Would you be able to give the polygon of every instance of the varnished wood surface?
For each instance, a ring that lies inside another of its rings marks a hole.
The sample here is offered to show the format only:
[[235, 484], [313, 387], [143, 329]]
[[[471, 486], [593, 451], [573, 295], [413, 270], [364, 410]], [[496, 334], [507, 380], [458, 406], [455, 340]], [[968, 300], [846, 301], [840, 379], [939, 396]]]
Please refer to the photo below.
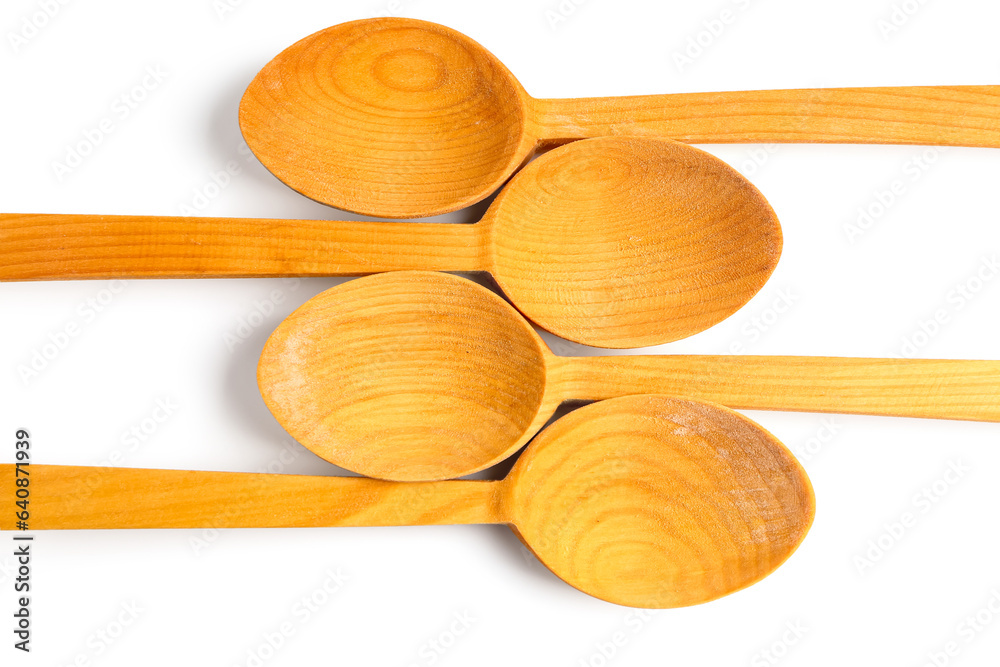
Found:
[[561, 402], [574, 399], [604, 399], [632, 394], [657, 393], [698, 398], [738, 408], [1000, 421], [1000, 361], [866, 359], [817, 357], [671, 356], [555, 357], [531, 327], [502, 297], [466, 279], [442, 273], [399, 272], [370, 276], [329, 289], [307, 302], [278, 326], [265, 345], [258, 368], [260, 392], [273, 415], [298, 441], [332, 463], [371, 477], [405, 481], [456, 478], [487, 467], [513, 454], [541, 428]]
[[405, 18], [375, 18], [339, 24], [308, 36], [280, 53], [260, 71], [248, 88], [240, 105], [240, 125], [248, 145], [267, 168], [294, 189], [320, 202], [379, 217], [408, 218], [435, 215], [467, 206], [490, 195], [541, 145], [609, 135], [666, 137], [693, 143], [794, 142], [914, 144], [1000, 147], [1000, 86], [886, 87], [673, 94], [591, 99], [539, 99], [531, 97], [505, 67], [479, 43], [445, 26]]
[[[805, 473], [781, 442], [748, 419], [721, 407], [658, 396], [633, 396], [589, 405], [559, 420], [529, 446], [506, 479], [499, 482], [466, 481], [402, 484], [354, 478], [36, 465], [31, 465], [31, 529], [296, 527], [484, 523], [508, 523], [539, 559], [561, 578], [582, 591], [617, 604], [653, 608], [679, 607], [709, 601], [753, 584], [777, 568], [799, 546], [814, 518], [814, 494]], [[0, 465], [0, 495], [12, 501], [14, 465]], [[14, 530], [13, 512], [0, 514], [0, 529]]]
[[605, 138], [577, 142], [549, 152], [517, 174], [489, 208], [481, 222], [473, 225], [298, 220], [66, 215], [0, 215], [0, 281], [81, 278], [130, 278], [354, 275], [399, 270], [489, 271], [525, 315], [544, 328], [570, 340], [601, 347], [636, 347], [668, 342], [697, 333], [728, 317], [759, 291], [776, 266], [782, 246], [781, 229], [774, 211], [756, 188], [724, 162], [696, 148], [668, 140]]

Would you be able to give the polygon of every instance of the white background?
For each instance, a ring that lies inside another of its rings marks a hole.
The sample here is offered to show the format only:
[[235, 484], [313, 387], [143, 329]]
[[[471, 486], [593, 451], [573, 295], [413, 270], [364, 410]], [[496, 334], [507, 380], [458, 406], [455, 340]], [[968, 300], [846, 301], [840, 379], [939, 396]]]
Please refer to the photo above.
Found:
[[[963, 666], [995, 664], [1000, 651], [1000, 614], [983, 612], [978, 632], [965, 622], [1000, 594], [1000, 425], [836, 416], [750, 413], [798, 453], [816, 486], [816, 524], [800, 549], [782, 568], [757, 586], [707, 605], [646, 616], [584, 596], [546, 572], [503, 526], [259, 531], [76, 532], [39, 534], [34, 545], [34, 652], [13, 651], [10, 535], [0, 537], [0, 651], [5, 665], [257, 664], [250, 657], [287, 621], [294, 632], [277, 651], [263, 650], [266, 665], [385, 664], [742, 665], [924, 664], [954, 640], [958, 655], [936, 660]], [[386, 2], [235, 1], [224, 14], [213, 0], [67, 2], [16, 51], [11, 39], [40, 8], [33, 0], [5, 0], [0, 15], [0, 211], [178, 215], [186, 205], [212, 216], [344, 218], [348, 215], [297, 196], [242, 153], [236, 107], [249, 80], [271, 57], [303, 36], [343, 21], [390, 12]], [[107, 282], [0, 284], [0, 461], [13, 460], [15, 428], [31, 429], [36, 463], [99, 464], [119, 451], [125, 466], [166, 468], [331, 474], [339, 472], [289, 440], [264, 407], [255, 385], [255, 363], [268, 333], [297, 305], [338, 280], [132, 281], [114, 293]], [[771, 281], [747, 307], [710, 331], [656, 350], [665, 353], [725, 353], [738, 341], [745, 353], [896, 356], [938, 308], [949, 320], [914, 353], [921, 357], [998, 358], [1000, 279], [993, 279], [959, 309], [954, 296], [1000, 248], [996, 190], [1000, 177], [1000, 151], [866, 146], [708, 146], [748, 176], [768, 196], [784, 226], [785, 253]], [[535, 96], [552, 97], [819, 86], [1000, 83], [999, 5], [984, 1], [907, 2], [913, 14], [888, 36], [878, 28], [894, 9], [891, 0], [655, 2], [596, 0], [560, 8], [558, 2], [405, 0], [393, 13], [447, 23], [490, 48]], [[52, 166], [106, 116], [115, 128], [82, 164], [59, 180]], [[853, 244], [844, 228], [898, 178], [907, 191]], [[24, 381], [17, 369], [74, 320], [82, 330], [38, 375]], [[142, 82], [146, 67], [161, 68], [167, 77], [123, 120], [112, 109], [115, 99]], [[674, 57], [725, 8], [736, 18], [687, 65], [679, 68]], [[233, 352], [224, 339], [279, 289], [283, 300]], [[294, 608], [338, 571], [349, 580], [307, 619]], [[178, 407], [132, 452], [122, 435], [149, 422], [159, 399]], [[472, 616], [471, 625], [442, 655], [427, 642], [448, 638], [456, 614]], [[116, 628], [125, 604], [139, 606], [138, 617], [108, 645], [96, 633]], [[212, 189], [212, 175], [235, 159], [241, 172], [223, 189]], [[896, 539], [886, 529], [907, 513], [917, 522]], [[953, 462], [969, 469], [953, 483], [941, 482]], [[617, 634], [625, 643], [608, 659], [599, 650]], [[794, 304], [778, 317], [768, 310], [786, 293]], [[914, 499], [937, 481], [934, 503]], [[111, 301], [91, 318], [87, 299]], [[563, 341], [560, 354], [587, 352]], [[448, 219], [471, 221], [475, 210]]]

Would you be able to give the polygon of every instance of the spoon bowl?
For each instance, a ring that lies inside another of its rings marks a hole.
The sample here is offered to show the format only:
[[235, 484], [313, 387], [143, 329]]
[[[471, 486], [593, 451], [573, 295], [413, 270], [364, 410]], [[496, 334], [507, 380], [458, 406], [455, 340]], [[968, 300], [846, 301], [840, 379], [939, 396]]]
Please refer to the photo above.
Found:
[[[473, 40], [444, 26], [410, 19], [387, 18], [355, 21], [334, 26], [301, 40], [278, 55], [253, 80], [240, 103], [239, 122], [247, 143], [272, 173], [295, 190], [320, 202], [334, 202], [341, 208], [379, 217], [419, 217], [427, 211], [442, 213], [473, 204], [497, 189], [533, 151], [535, 141], [526, 134], [526, 93], [503, 64]], [[378, 184], [378, 197], [372, 197], [372, 184]]]
[[639, 347], [677, 340], [710, 327], [734, 313], [761, 289], [776, 267], [782, 248], [782, 233], [776, 214], [758, 189], [727, 164], [705, 152], [674, 141], [626, 138], [601, 138], [562, 147], [527, 165], [498, 196], [484, 217], [489, 270], [505, 294], [538, 326], [571, 340], [608, 348]]
[[444, 273], [390, 273], [347, 282], [309, 301], [290, 315], [269, 338], [258, 366], [258, 380], [267, 406], [291, 434], [322, 457], [366, 476], [399, 481], [446, 479], [496, 460], [512, 443], [525, 444], [528, 435], [539, 431], [556, 407], [545, 403], [546, 362], [540, 337], [518, 317], [511, 317], [508, 304], [487, 289], [464, 289], [475, 284]]
[[[802, 467], [780, 442], [753, 422], [723, 407], [660, 396], [631, 396], [582, 407], [557, 421], [530, 444], [507, 477], [499, 481], [454, 481], [402, 484], [360, 478], [32, 465], [32, 529], [291, 527], [504, 523], [559, 577], [581, 591], [613, 603], [644, 608], [671, 608], [703, 603], [749, 586], [775, 570], [796, 550], [812, 523], [815, 503], [812, 488]], [[14, 489], [15, 465], [0, 465], [2, 488]], [[13, 530], [16, 518], [11, 512], [0, 518], [0, 528]]]
[[467, 475], [499, 462], [528, 442], [565, 400], [595, 400], [645, 393], [684, 396], [745, 409], [777, 409], [1000, 421], [1000, 361], [858, 359], [813, 357], [722, 357], [648, 356], [558, 357], [551, 352], [531, 326], [502, 297], [466, 279], [444, 273], [394, 272], [361, 278], [330, 289], [310, 299], [276, 328], [264, 347], [258, 367], [258, 382], [264, 401], [278, 422], [299, 442], [334, 464], [370, 477], [401, 481], [441, 480]]
[[526, 449], [504, 481], [510, 517], [517, 534], [544, 564], [566, 582], [595, 597], [627, 606], [654, 608], [681, 607], [710, 601], [759, 581], [787, 559], [803, 539], [814, 518], [814, 497], [808, 478], [796, 459], [775, 437], [749, 419], [719, 406], [658, 396], [630, 396], [585, 406], [556, 421]]
[[409, 18], [375, 18], [340, 24], [306, 37], [280, 53], [252, 80], [240, 104], [239, 121], [247, 145], [274, 175], [305, 196], [340, 208], [377, 217], [416, 218], [454, 211], [487, 197], [532, 156], [537, 146], [603, 136], [669, 137], [690, 143], [774, 142], [895, 143], [930, 145], [1000, 146], [1000, 132], [994, 120], [1000, 113], [1000, 86], [863, 88], [682, 94], [593, 99], [539, 99], [529, 96], [511, 73], [481, 45], [451, 28]]

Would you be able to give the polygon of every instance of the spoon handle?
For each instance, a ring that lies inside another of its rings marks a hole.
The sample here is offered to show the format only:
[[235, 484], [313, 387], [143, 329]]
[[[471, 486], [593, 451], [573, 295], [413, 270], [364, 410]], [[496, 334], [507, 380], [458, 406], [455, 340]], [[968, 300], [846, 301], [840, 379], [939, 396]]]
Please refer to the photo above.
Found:
[[134, 216], [0, 214], [0, 281], [82, 279], [311, 276], [346, 276], [398, 270], [480, 271], [480, 226], [460, 224]]
[[657, 393], [715, 402], [732, 408], [858, 414], [1000, 422], [1000, 361], [875, 359], [869, 358], [732, 356], [601, 356], [597, 357], [558, 358], [555, 378], [562, 383], [561, 392], [564, 398], [598, 400], [632, 394]]
[[536, 100], [535, 119], [541, 139], [554, 141], [620, 134], [664, 136], [688, 143], [860, 143], [1000, 147], [1000, 86], [932, 86], [920, 87], [847, 88], [677, 94], [609, 98]]
[[479, 481], [450, 481], [401, 484], [364, 478], [47, 465], [33, 464], [21, 467], [28, 475], [18, 474], [14, 464], [0, 464], [0, 484], [6, 508], [0, 516], [1, 530], [15, 530], [18, 519], [14, 510], [15, 477], [29, 480], [28, 525], [30, 529], [202, 528], [427, 525], [503, 522], [498, 501], [499, 482]]

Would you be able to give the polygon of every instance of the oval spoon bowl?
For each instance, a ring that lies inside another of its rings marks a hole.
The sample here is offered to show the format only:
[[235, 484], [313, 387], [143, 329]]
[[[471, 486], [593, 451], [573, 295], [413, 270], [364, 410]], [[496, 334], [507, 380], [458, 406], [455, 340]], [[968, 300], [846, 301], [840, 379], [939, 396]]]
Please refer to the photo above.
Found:
[[815, 508], [813, 490], [805, 471], [780, 441], [753, 421], [721, 406], [659, 396], [629, 396], [589, 405], [557, 420], [520, 457], [505, 481], [510, 514], [517, 534], [547, 567], [572, 586], [606, 601], [633, 607], [672, 608], [704, 603], [749, 586], [771, 573], [795, 551], [812, 524]]
[[449, 212], [477, 202], [499, 187], [533, 151], [534, 142], [525, 131], [526, 92], [502, 63], [472, 39], [441, 25], [408, 19], [389, 18], [360, 20], [337, 25], [302, 39], [275, 57], [252, 81], [239, 106], [239, 123], [247, 144], [275, 176], [305, 196], [355, 212], [378, 217], [402, 218]]

